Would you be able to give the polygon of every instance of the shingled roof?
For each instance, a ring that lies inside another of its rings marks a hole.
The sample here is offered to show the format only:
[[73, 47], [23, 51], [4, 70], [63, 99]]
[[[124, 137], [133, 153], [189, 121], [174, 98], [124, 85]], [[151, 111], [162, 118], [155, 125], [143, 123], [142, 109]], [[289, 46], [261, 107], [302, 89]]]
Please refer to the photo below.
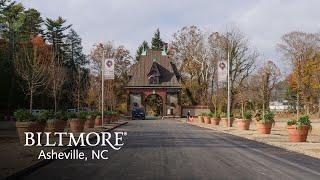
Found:
[[[179, 88], [180, 86], [177, 76], [176, 67], [169, 56], [164, 54], [160, 51], [148, 50], [145, 55], [141, 55], [139, 61], [131, 67], [130, 71], [129, 72], [130, 79], [127, 88], [144, 87], [170, 87]], [[159, 84], [149, 84], [149, 82], [148, 75], [152, 67], [152, 66], [156, 66], [159, 71], [160, 75]]]

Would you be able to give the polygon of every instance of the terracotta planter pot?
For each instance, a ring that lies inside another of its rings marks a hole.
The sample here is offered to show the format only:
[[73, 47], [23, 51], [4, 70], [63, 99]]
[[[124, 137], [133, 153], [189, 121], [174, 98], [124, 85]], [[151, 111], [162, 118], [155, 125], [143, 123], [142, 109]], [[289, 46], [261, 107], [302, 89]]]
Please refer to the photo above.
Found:
[[109, 124], [112, 120], [112, 116], [110, 115], [106, 115], [104, 118], [104, 123], [105, 123]]
[[203, 123], [204, 121], [203, 116], [198, 116], [197, 119], [197, 123]]
[[237, 121], [237, 125], [239, 130], [249, 130], [250, 125], [251, 121], [252, 120], [248, 120], [238, 119]]
[[55, 132], [64, 132], [65, 127], [67, 123], [67, 121], [63, 120], [58, 120], [56, 121]]
[[119, 116], [117, 115], [112, 115], [110, 116], [111, 122], [115, 122], [119, 120]]
[[219, 125], [220, 121], [220, 119], [218, 118], [210, 118], [211, 124], [215, 125]]
[[258, 124], [260, 119], [256, 117], [252, 119], [254, 120], [253, 121], [256, 126], [257, 122]]
[[95, 118], [93, 117], [90, 118], [85, 121], [84, 127], [85, 129], [94, 128], [95, 122]]
[[194, 122], [194, 117], [190, 116], [187, 120], [187, 122], [192, 123]]
[[102, 126], [102, 118], [100, 117], [96, 117], [95, 120], [95, 126]]
[[308, 132], [310, 127], [304, 125], [299, 128], [295, 127], [297, 126], [292, 125], [291, 126], [287, 126], [288, 131], [289, 135], [289, 140], [292, 142], [306, 142], [307, 136], [308, 136]]
[[57, 122], [47, 122], [47, 124], [45, 128], [45, 132], [50, 132], [51, 133], [50, 136], [54, 136], [55, 129], [56, 123]]
[[46, 127], [45, 128], [45, 132], [51, 132], [51, 134], [49, 135], [54, 136], [54, 133], [57, 132], [63, 132], [66, 124], [66, 121], [61, 120], [57, 120], [52, 122], [47, 123]]
[[83, 132], [84, 128], [84, 121], [76, 118], [72, 119], [69, 119], [70, 127], [70, 131], [73, 133], [78, 133]]
[[204, 116], [203, 119], [205, 124], [211, 124], [210, 118], [208, 116]]
[[266, 123], [262, 123], [258, 122], [256, 123], [257, 129], [257, 131], [261, 134], [270, 134], [271, 132], [272, 126], [272, 122]]
[[30, 132], [34, 133], [39, 132], [44, 132], [45, 126], [45, 124], [44, 123], [30, 122], [16, 122], [16, 126], [19, 138], [20, 144], [25, 144], [25, 132]]
[[221, 118], [221, 119], [223, 122], [226, 128], [227, 127], [232, 127], [233, 126], [234, 118], [230, 118], [230, 122], [229, 123], [227, 118]]

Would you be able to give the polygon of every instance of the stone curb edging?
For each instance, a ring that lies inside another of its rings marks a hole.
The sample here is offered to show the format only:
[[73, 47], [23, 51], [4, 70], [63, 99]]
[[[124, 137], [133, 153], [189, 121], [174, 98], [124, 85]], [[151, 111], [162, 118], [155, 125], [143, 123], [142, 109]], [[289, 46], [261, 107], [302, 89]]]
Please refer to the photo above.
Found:
[[[8, 176], [3, 179], [6, 179], [8, 180], [13, 179], [18, 179], [25, 175], [29, 174], [42, 167], [56, 160], [54, 159], [44, 159], [42, 160], [37, 162], [23, 169]], [[128, 121], [124, 122], [102, 132], [107, 132], [111, 131], [115, 129], [128, 123]], [[66, 152], [77, 148], [77, 146], [72, 146], [74, 147], [69, 147], [64, 149], [58, 152]], [[96, 137], [93, 137], [89, 139], [92, 140]], [[101, 133], [101, 132], [99, 133], [100, 135]]]

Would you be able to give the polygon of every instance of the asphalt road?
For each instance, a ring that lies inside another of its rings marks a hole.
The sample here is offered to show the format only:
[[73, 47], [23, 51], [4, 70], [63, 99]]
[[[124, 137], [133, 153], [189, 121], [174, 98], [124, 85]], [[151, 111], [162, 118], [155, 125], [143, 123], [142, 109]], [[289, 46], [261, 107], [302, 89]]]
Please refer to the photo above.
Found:
[[[126, 131], [128, 134], [125, 139], [125, 144], [122, 150], [109, 152], [109, 160], [89, 160], [86, 162], [79, 160], [62, 160], [54, 161], [30, 174], [24, 179], [100, 179], [169, 179], [243, 179], [247, 180], [252, 179], [256, 180], [263, 179], [305, 179], [320, 179], [320, 160], [271, 146], [237, 137], [190, 125], [174, 120], [147, 120], [143, 121], [131, 121], [126, 125], [119, 128], [115, 131]], [[91, 148], [87, 148], [82, 151], [91, 151]], [[102, 147], [96, 147], [93, 149], [98, 149]]]

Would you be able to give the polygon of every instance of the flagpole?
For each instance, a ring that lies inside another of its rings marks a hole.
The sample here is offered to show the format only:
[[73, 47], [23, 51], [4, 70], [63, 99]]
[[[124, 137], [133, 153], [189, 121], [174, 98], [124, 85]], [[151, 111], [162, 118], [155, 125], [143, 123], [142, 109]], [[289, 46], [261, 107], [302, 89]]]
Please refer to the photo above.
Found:
[[103, 48], [102, 61], [102, 83], [101, 81], [102, 87], [102, 93], [101, 91], [102, 95], [101, 98], [102, 106], [101, 111], [102, 109], [101, 115], [102, 121], [102, 125], [104, 125], [104, 77], [105, 61], [105, 52]]
[[227, 58], [227, 72], [228, 70], [227, 75], [227, 80], [228, 86], [227, 84], [228, 88], [227, 86], [228, 91], [228, 95], [227, 110], [227, 115], [229, 126], [231, 126], [230, 115], [230, 54], [229, 49], [228, 47]]

